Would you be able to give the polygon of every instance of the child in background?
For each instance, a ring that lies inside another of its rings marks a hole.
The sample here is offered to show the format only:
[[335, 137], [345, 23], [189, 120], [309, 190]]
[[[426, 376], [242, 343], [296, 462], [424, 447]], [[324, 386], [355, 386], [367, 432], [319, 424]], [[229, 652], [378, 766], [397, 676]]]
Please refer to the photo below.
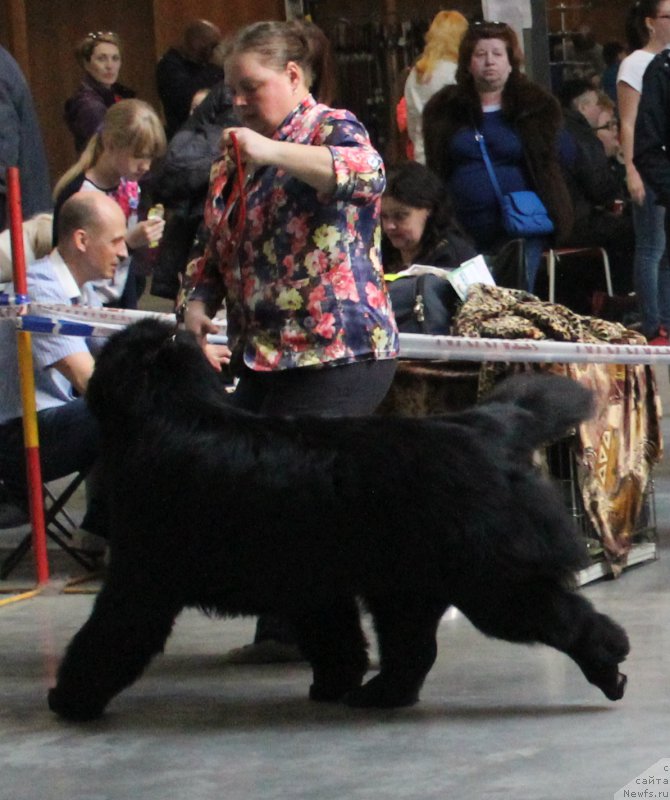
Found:
[[165, 222], [158, 218], [139, 220], [140, 189], [139, 182], [149, 171], [153, 160], [163, 155], [167, 146], [163, 125], [150, 104], [134, 99], [127, 99], [114, 104], [106, 112], [101, 129], [92, 137], [77, 163], [60, 178], [54, 190], [54, 244], [57, 243], [58, 216], [61, 206], [71, 195], [80, 190], [102, 191], [112, 197], [124, 211], [128, 225], [127, 244], [131, 255], [117, 269], [113, 279], [91, 283], [90, 287], [98, 294], [105, 305], [126, 308], [136, 308], [139, 288], [132, 264], [132, 251], [147, 247], [161, 239]]

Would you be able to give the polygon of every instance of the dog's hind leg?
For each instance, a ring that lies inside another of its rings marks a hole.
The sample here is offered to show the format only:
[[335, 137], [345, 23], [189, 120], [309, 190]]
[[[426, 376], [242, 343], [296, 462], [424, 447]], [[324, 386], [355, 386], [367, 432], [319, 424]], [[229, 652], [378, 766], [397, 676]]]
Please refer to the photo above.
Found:
[[310, 698], [317, 701], [328, 702], [338, 701], [350, 690], [360, 686], [368, 667], [367, 641], [361, 628], [359, 608], [354, 598], [344, 598], [319, 609], [289, 617], [295, 628], [300, 648], [311, 664], [313, 671], [313, 683], [310, 688]]
[[617, 700], [623, 696], [627, 679], [618, 668], [629, 652], [629, 643], [625, 631], [608, 617], [596, 611], [592, 604], [579, 593], [565, 588], [552, 581], [539, 580], [515, 586], [502, 586], [492, 595], [490, 586], [482, 589], [480, 596], [456, 604], [477, 628], [486, 634], [516, 642], [540, 642], [553, 647], [567, 654], [578, 664], [589, 682], [600, 688], [608, 699]]
[[49, 691], [48, 700], [50, 709], [66, 719], [81, 721], [90, 720], [100, 716], [110, 699], [137, 679], [154, 655], [162, 650], [172, 628], [173, 622], [181, 607], [166, 601], [158, 586], [151, 592], [147, 586], [108, 584], [101, 590], [89, 619], [74, 637], [59, 668], [56, 686]]
[[397, 707], [411, 705], [418, 701], [420, 689], [437, 656], [436, 632], [440, 620], [449, 603], [422, 596], [396, 595], [380, 597], [367, 597], [366, 602], [374, 620], [380, 655], [380, 672], [363, 686], [348, 693], [345, 700], [349, 705], [359, 707]]

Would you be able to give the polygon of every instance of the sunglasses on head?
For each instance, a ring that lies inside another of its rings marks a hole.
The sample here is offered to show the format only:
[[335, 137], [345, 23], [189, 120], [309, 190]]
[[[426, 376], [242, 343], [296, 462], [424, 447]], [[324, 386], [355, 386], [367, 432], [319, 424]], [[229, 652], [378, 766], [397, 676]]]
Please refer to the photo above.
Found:
[[477, 21], [471, 24], [475, 27], [482, 26], [493, 27], [506, 28], [508, 27], [507, 23], [501, 21], [493, 20], [484, 20], [482, 21]]
[[100, 39], [114, 38], [118, 38], [117, 34], [111, 31], [99, 31], [97, 32], [90, 32], [86, 34], [86, 38], [88, 38], [94, 41]]

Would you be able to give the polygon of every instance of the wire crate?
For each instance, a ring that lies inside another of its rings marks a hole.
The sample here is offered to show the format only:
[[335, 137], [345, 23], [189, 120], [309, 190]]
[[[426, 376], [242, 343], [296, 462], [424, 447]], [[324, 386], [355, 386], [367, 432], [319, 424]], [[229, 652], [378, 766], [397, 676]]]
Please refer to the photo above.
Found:
[[[576, 457], [569, 440], [564, 440], [546, 448], [546, 465], [549, 473], [555, 480], [561, 492], [566, 506], [585, 542], [592, 564], [580, 573], [580, 583], [586, 583], [599, 578], [613, 575], [612, 570], [605, 557], [604, 549], [598, 534], [586, 510], [579, 484]], [[653, 477], [650, 477], [646, 487], [640, 511], [631, 536], [632, 546], [627, 559], [626, 566], [658, 558], [658, 535]]]

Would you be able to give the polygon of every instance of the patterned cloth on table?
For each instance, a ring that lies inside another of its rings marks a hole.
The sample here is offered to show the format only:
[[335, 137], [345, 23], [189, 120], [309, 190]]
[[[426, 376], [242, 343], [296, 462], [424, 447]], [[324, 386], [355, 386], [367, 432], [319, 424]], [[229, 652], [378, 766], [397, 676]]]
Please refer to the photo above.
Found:
[[[513, 372], [532, 369], [549, 370], [567, 375], [591, 389], [596, 395], [596, 415], [580, 426], [574, 447], [578, 468], [578, 480], [586, 511], [614, 573], [618, 574], [624, 566], [633, 543], [633, 535], [639, 518], [652, 468], [662, 458], [661, 405], [653, 370], [649, 365], [585, 364], [545, 364], [541, 365], [482, 363], [479, 377], [479, 392], [483, 393], [498, 379]], [[620, 324], [578, 315], [563, 306], [548, 303], [522, 291], [479, 285], [471, 289], [454, 322], [454, 334], [468, 337], [549, 339], [563, 341], [623, 344], [646, 344], [646, 338]]]

